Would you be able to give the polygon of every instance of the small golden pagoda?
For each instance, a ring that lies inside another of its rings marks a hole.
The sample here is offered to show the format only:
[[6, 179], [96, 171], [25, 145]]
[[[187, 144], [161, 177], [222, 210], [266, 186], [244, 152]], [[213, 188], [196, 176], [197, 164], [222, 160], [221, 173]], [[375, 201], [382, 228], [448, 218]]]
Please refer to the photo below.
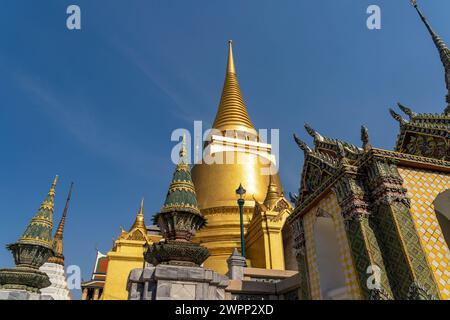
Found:
[[144, 216], [143, 212], [144, 200], [142, 199], [136, 218], [132, 226], [127, 233], [122, 227], [121, 233], [118, 239], [114, 241], [112, 250], [107, 253], [108, 261], [108, 265], [102, 299], [105, 300], [126, 300], [128, 296], [126, 285], [128, 276], [131, 270], [135, 268], [142, 268], [144, 265], [144, 254], [145, 246], [159, 241], [161, 236], [149, 233], [145, 224]]

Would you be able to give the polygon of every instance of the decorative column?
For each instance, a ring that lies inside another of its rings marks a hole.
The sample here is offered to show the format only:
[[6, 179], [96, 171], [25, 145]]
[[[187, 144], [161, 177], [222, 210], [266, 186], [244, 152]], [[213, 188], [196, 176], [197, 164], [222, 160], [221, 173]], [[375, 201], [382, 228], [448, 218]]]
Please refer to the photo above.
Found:
[[394, 298], [399, 299], [426, 300], [438, 298], [438, 289], [433, 277], [432, 272], [428, 264], [410, 213], [410, 201], [403, 186], [403, 180], [394, 161], [387, 159], [373, 159], [366, 166], [369, 184], [371, 202], [376, 236], [382, 247], [386, 268], [393, 290]]
[[236, 248], [235, 248], [233, 252], [227, 260], [228, 266], [228, 277], [233, 280], [243, 280], [244, 276], [244, 269], [246, 266], [246, 259], [240, 254]]
[[241, 253], [242, 257], [246, 258], [245, 251], [245, 246], [244, 231], [243, 210], [245, 202], [244, 195], [245, 197], [246, 190], [242, 187], [241, 183], [238, 188], [237, 190], [236, 188], [236, 193], [239, 197], [237, 201], [239, 207], [240, 219], [240, 229], [241, 249]]
[[[382, 253], [373, 229], [372, 215], [369, 210], [369, 205], [364, 183], [357, 179], [356, 173], [347, 171], [343, 174], [334, 187], [334, 191], [337, 197], [345, 223], [347, 235], [349, 242], [353, 260], [358, 276], [362, 293], [365, 299], [378, 300], [386, 300], [393, 299], [392, 289], [388, 279]], [[372, 287], [370, 277], [374, 275], [373, 271], [369, 267], [380, 271], [380, 276], [378, 286]]]
[[88, 290], [89, 289], [85, 288], [82, 290], [82, 299], [80, 300], [87, 300]]
[[52, 241], [51, 237], [53, 225], [53, 217], [55, 189], [58, 177], [57, 175], [53, 182], [45, 200], [42, 203], [38, 211], [32, 219], [24, 233], [16, 243], [7, 245], [7, 247], [13, 254], [16, 267], [12, 269], [0, 269], [0, 291], [1, 295], [0, 299], [8, 299], [13, 295], [17, 296], [17, 292], [20, 292], [20, 299], [29, 299], [33, 295], [35, 300], [40, 298], [40, 289], [47, 287], [51, 284], [46, 273], [39, 271], [39, 268], [54, 254]]
[[96, 288], [94, 290], [93, 300], [99, 300], [99, 290], [100, 289]]
[[295, 257], [296, 257], [298, 265], [298, 272], [300, 277], [300, 281], [299, 300], [310, 300], [311, 296], [309, 284], [309, 276], [307, 260], [306, 251], [305, 239], [305, 235], [302, 217], [296, 219], [291, 226], [293, 235]]

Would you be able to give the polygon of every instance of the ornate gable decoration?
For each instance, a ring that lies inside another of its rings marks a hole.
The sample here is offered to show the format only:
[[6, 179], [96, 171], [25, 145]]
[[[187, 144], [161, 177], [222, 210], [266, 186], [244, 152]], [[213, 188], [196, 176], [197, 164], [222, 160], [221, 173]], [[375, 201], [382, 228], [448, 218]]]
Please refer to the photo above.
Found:
[[438, 51], [445, 73], [445, 81], [447, 92], [446, 100], [447, 105], [442, 114], [428, 114], [424, 113], [420, 114], [414, 112], [409, 108], [399, 103], [399, 108], [408, 116], [408, 120], [404, 119], [392, 109], [390, 111], [391, 115], [400, 123], [400, 132], [398, 136], [396, 147], [396, 151], [403, 153], [441, 160], [450, 161], [450, 50], [443, 41], [433, 29], [419, 8], [416, 1], [412, 0], [411, 3], [416, 10], [420, 18], [431, 36], [433, 42]]
[[396, 150], [398, 152], [442, 160], [450, 161], [450, 114], [446, 113], [440, 114], [418, 114], [412, 111], [408, 108], [399, 103], [398, 106], [410, 118], [406, 120], [393, 110], [389, 109], [391, 114], [400, 124], [400, 132], [397, 139]]
[[269, 218], [272, 222], [276, 222], [281, 221], [285, 214], [289, 215], [292, 211], [292, 206], [286, 198], [285, 198], [283, 193], [273, 181], [272, 176], [270, 176], [268, 188], [265, 200], [261, 203], [254, 198], [255, 203], [255, 207], [254, 212], [252, 219], [260, 215], [263, 215], [267, 212], [273, 212], [277, 214]]
[[297, 203], [309, 195], [315, 192], [320, 186], [337, 172], [343, 166], [353, 166], [364, 154], [364, 152], [371, 148], [368, 138], [368, 133], [366, 128], [362, 126], [362, 132], [363, 148], [358, 147], [345, 141], [329, 138], [323, 136], [313, 129], [306, 123], [305, 128], [309, 135], [314, 138], [314, 151], [294, 133], [294, 139], [299, 147], [304, 151], [305, 157], [299, 197], [294, 201]]

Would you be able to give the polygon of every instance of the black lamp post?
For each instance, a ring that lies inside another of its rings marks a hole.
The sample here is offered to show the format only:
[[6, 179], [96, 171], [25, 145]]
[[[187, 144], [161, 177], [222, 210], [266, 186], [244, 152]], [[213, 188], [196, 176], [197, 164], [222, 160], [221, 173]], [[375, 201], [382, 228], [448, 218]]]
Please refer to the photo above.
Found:
[[239, 197], [237, 201], [239, 207], [240, 215], [240, 227], [241, 247], [241, 254], [245, 259], [245, 248], [244, 231], [243, 212], [243, 208], [245, 201], [244, 197], [246, 192], [246, 190], [242, 187], [241, 183], [238, 188], [237, 190], [236, 188], [236, 193]]

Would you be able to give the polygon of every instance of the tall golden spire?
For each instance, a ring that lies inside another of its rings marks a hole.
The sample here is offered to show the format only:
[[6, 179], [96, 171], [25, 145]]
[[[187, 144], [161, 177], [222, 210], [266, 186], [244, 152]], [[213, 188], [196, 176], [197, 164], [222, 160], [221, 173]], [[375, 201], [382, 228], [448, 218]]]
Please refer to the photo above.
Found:
[[65, 220], [67, 215], [69, 203], [71, 199], [71, 197], [73, 186], [74, 183], [72, 182], [70, 186], [70, 187], [64, 210], [59, 224], [56, 232], [54, 238], [58, 238], [62, 239], [63, 237], [64, 228], [65, 224]]
[[418, 7], [416, 0], [409, 0], [418, 13], [421, 19], [425, 25], [431, 36], [434, 43], [437, 48], [443, 65], [445, 70], [445, 79], [447, 91], [446, 102], [447, 102], [447, 106], [444, 113], [450, 114], [450, 50], [443, 41], [433, 29], [421, 11]]
[[144, 232], [145, 235], [147, 231], [146, 230], [145, 222], [143, 213], [144, 199], [143, 197], [140, 204], [140, 207], [134, 223], [132, 227], [130, 228], [130, 232], [135, 229], [139, 229]]
[[255, 134], [256, 132], [248, 114], [246, 108], [237, 79], [232, 48], [232, 40], [229, 41], [228, 55], [228, 59], [225, 79], [219, 107], [213, 124], [213, 128], [224, 131], [225, 130], [237, 130], [249, 132]]
[[73, 183], [72, 181], [69, 191], [64, 210], [59, 224], [54, 236], [53, 243], [53, 248], [55, 255], [49, 258], [48, 262], [64, 265], [63, 244], [63, 235], [65, 224], [65, 222], [71, 197], [73, 187]]

